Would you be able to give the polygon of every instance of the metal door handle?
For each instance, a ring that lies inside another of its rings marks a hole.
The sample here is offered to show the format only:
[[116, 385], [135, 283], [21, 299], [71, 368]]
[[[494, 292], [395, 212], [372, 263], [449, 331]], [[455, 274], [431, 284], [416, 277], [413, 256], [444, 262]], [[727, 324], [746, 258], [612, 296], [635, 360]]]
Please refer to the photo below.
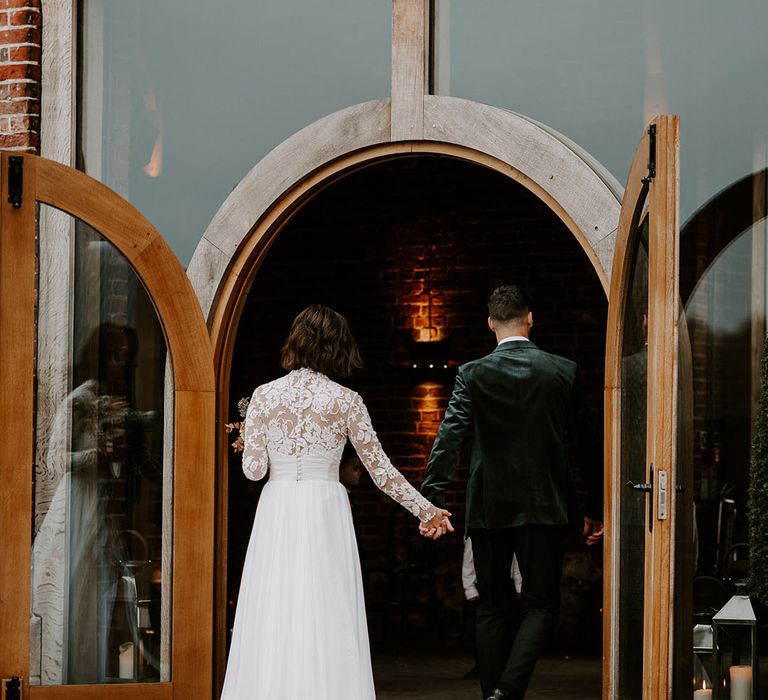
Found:
[[[654, 467], [652, 463], [649, 468], [650, 483], [636, 483], [629, 481], [625, 484], [630, 488], [639, 492], [649, 494], [653, 492], [654, 488]], [[653, 529], [653, 507], [651, 506], [648, 510], [648, 529], [651, 533]], [[665, 494], [664, 493], [666, 499], [666, 492]]]

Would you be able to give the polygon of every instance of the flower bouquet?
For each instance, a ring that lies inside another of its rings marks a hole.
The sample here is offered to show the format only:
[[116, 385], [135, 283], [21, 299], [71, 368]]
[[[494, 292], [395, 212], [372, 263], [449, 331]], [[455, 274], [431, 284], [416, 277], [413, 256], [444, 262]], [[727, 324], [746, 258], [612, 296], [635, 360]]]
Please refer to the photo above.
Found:
[[242, 430], [244, 426], [248, 408], [250, 401], [250, 397], [240, 398], [237, 405], [240, 420], [235, 421], [225, 424], [225, 429], [227, 434], [236, 439], [230, 444], [235, 453], [239, 453], [243, 451], [244, 447], [244, 442], [242, 434]]

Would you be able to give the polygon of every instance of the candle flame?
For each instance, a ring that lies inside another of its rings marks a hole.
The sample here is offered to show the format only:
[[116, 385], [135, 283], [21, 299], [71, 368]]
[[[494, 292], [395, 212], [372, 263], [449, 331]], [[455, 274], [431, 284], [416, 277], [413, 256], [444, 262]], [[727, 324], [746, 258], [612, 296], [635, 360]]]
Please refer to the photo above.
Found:
[[703, 689], [706, 690], [707, 688], [707, 684], [705, 680], [703, 682]]

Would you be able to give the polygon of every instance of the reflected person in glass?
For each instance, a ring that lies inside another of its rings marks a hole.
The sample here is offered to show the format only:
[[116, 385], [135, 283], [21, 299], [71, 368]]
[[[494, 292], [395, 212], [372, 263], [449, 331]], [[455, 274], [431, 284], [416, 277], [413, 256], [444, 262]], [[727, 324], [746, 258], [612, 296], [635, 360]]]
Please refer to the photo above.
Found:
[[[127, 546], [119, 524], [124, 513], [109, 510], [115, 502], [130, 508], [131, 498], [116, 499], [128, 477], [125, 467], [130, 464], [139, 439], [136, 427], [129, 437], [129, 422], [138, 413], [131, 409], [128, 386], [138, 350], [137, 332], [130, 326], [104, 322], [94, 327], [80, 347], [77, 360], [70, 369], [74, 388], [54, 413], [50, 425], [45, 427], [49, 438], [43, 462], [37, 466], [36, 501], [37, 526], [32, 553], [32, 617], [39, 650], [39, 683], [45, 685], [99, 683], [117, 675], [117, 644], [112, 640], [115, 592]], [[116, 348], [123, 360], [115, 361]], [[123, 636], [136, 633], [129, 630]]]

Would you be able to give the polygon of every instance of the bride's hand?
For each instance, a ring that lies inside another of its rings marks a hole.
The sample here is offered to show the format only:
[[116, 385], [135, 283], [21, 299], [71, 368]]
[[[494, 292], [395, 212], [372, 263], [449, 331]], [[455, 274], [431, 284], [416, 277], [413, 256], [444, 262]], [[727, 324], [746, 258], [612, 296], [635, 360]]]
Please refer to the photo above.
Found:
[[426, 522], [419, 525], [419, 531], [422, 536], [435, 540], [448, 532], [453, 532], [454, 528], [449, 519], [451, 515], [449, 511], [442, 509], [438, 509], [437, 513], [433, 518]]

